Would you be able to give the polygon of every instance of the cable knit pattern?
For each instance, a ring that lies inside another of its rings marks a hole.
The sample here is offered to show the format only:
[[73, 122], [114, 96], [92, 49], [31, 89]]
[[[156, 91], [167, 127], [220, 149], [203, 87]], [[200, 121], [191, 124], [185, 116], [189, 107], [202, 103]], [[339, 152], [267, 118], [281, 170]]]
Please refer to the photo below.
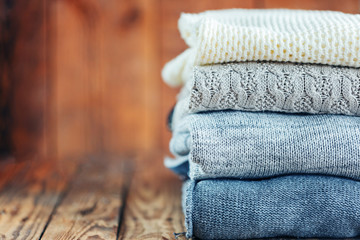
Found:
[[221, 64], [195, 67], [193, 79], [187, 83], [179, 99], [180, 103], [176, 110], [177, 119], [189, 113], [193, 113], [202, 111], [230, 109], [252, 111], [276, 111], [283, 112], [322, 113], [353, 115], [360, 116], [360, 71], [354, 68], [307, 64], [256, 62], [247, 62], [243, 63]]
[[179, 85], [185, 82], [183, 71], [191, 71], [191, 66], [219, 63], [261, 60], [266, 61], [298, 62], [305, 63], [317, 63], [356, 67], [360, 67], [360, 15], [348, 14], [330, 11], [315, 11], [279, 9], [263, 10], [255, 9], [251, 10], [237, 9], [209, 11], [197, 14], [182, 14], [179, 20], [179, 29], [182, 37], [191, 48], [182, 56], [169, 63], [164, 69], [163, 74], [164, 80], [171, 85]]

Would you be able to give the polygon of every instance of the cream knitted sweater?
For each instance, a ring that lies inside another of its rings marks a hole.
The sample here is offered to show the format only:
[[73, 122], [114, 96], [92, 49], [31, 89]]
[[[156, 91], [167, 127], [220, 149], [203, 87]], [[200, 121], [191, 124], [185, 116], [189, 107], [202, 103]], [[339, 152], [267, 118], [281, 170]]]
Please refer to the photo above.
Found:
[[178, 25], [182, 37], [190, 48], [184, 52], [165, 66], [162, 74], [165, 81], [172, 86], [180, 86], [189, 79], [194, 65], [202, 65], [218, 63], [249, 61], [253, 60], [290, 62], [315, 63], [355, 67], [360, 67], [360, 15], [347, 14], [339, 12], [327, 11], [288, 10], [284, 9], [261, 10], [230, 9], [226, 10], [207, 11], [197, 14], [182, 14], [179, 20]]

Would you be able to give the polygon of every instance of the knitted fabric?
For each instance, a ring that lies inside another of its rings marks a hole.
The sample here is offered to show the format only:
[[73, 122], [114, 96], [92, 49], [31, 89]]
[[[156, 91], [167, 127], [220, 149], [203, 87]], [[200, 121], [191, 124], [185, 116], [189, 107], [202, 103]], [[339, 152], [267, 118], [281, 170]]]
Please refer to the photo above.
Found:
[[323, 11], [290, 10], [282, 9], [260, 10], [230, 9], [226, 10], [208, 11], [197, 14], [182, 14], [178, 24], [181, 35], [190, 48], [165, 66], [163, 73], [163, 78], [169, 84], [175, 86], [180, 85], [186, 81], [192, 66], [218, 63], [250, 61], [258, 60], [269, 61], [316, 63], [356, 67], [360, 67], [360, 15], [347, 14], [339, 12]]
[[194, 76], [187, 82], [179, 96], [174, 117], [175, 121], [189, 113], [204, 111], [230, 109], [252, 111], [267, 111], [290, 112], [344, 114], [349, 115], [360, 115], [360, 70], [347, 67], [337, 67], [322, 65], [264, 62], [245, 62], [241, 63], [220, 64], [194, 67]]
[[[170, 151], [176, 156], [177, 160], [167, 159], [164, 164], [174, 170], [189, 161], [190, 162], [189, 175], [190, 179], [199, 179], [225, 177], [244, 179], [255, 179], [292, 174], [322, 174], [347, 177], [360, 180], [360, 117], [340, 115], [317, 115], [270, 113], [231, 111], [216, 111], [189, 115], [174, 127], [173, 136], [170, 143]], [[181, 172], [187, 175], [187, 170]]]
[[360, 237], [360, 182], [335, 177], [303, 175], [294, 175], [259, 181], [225, 180], [205, 180], [197, 182], [193, 181], [186, 182], [183, 189], [183, 207], [185, 215], [185, 223], [187, 230], [187, 237], [195, 236], [202, 239], [248, 239], [276, 237], [283, 237], [326, 238], [338, 238]]

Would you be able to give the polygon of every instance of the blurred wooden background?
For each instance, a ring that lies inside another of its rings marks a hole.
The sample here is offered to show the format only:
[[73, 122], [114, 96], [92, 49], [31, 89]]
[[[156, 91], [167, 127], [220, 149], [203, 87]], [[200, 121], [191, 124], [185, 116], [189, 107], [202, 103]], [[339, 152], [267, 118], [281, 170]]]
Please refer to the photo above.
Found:
[[167, 114], [175, 102], [175, 96], [179, 89], [171, 89], [162, 82], [159, 72], [165, 63], [176, 56], [186, 48], [177, 30], [177, 20], [181, 12], [197, 12], [209, 9], [234, 8], [289, 8], [338, 10], [351, 13], [358, 13], [360, 6], [359, 0], [223, 0], [99, 0], [39, 0], [23, 1], [8, 0], [0, 2], [1, 40], [0, 49], [1, 53], [0, 128], [0, 150], [4, 153], [11, 152], [17, 159], [36, 158], [60, 159], [93, 154], [128, 154], [139, 152], [161, 151], [166, 153], [170, 136], [165, 124]]

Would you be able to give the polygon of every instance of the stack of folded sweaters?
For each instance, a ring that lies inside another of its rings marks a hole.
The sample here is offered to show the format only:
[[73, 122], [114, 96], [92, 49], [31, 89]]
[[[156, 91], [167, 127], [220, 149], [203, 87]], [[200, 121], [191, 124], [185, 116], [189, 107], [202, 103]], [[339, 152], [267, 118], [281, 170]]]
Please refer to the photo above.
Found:
[[360, 117], [360, 15], [355, 15], [326, 11], [282, 10], [252, 10], [233, 9], [205, 12], [198, 14], [182, 14], [178, 24], [181, 35], [189, 46], [187, 50], [165, 66], [162, 74], [165, 81], [172, 86], [183, 86], [171, 118], [172, 137], [170, 148], [176, 159], [165, 159], [165, 165], [186, 179], [183, 188], [183, 207], [188, 237], [196, 237], [204, 239], [241, 239], [290, 236], [295, 237], [345, 238], [360, 236]]

